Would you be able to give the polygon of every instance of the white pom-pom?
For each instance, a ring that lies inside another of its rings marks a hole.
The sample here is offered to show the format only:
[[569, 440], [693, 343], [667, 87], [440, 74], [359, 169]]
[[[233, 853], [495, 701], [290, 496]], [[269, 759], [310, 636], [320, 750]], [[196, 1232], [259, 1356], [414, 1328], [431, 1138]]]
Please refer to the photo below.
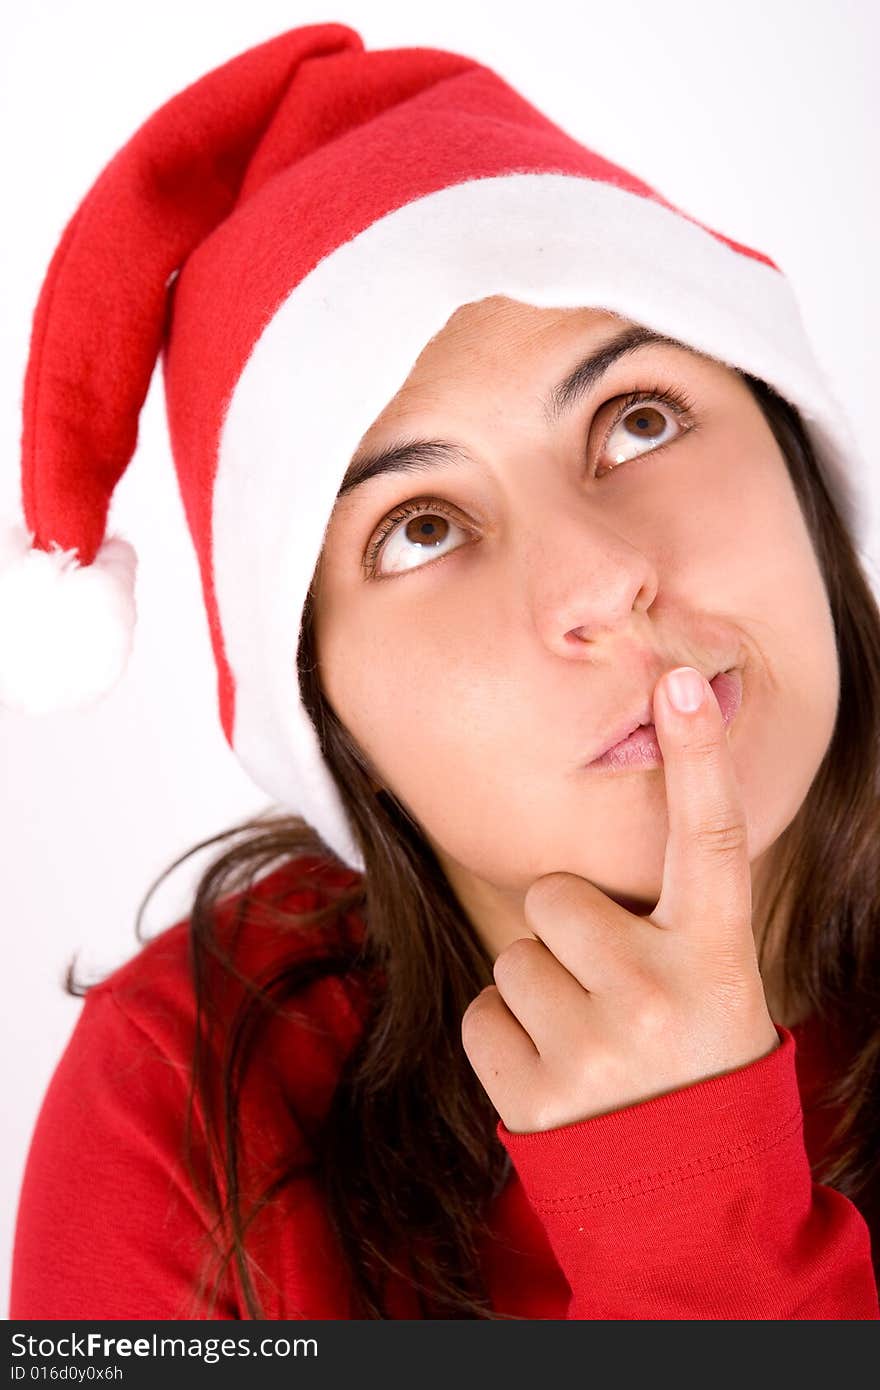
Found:
[[33, 536], [20, 524], [0, 528], [0, 705], [34, 716], [91, 704], [112, 689], [125, 669], [131, 649], [136, 616], [134, 586], [137, 558], [132, 545], [118, 537], [105, 539], [91, 565], [79, 565], [75, 550], [65, 551], [56, 546], [51, 552], [32, 548]]

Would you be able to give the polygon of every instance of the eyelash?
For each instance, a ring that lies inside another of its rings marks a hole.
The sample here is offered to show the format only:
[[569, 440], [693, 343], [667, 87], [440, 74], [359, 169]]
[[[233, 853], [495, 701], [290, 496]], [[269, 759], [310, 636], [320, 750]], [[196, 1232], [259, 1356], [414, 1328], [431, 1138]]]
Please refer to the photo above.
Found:
[[[601, 452], [617, 425], [633, 407], [646, 401], [656, 401], [667, 405], [677, 416], [686, 420], [688, 428], [685, 432], [690, 432], [698, 426], [692, 415], [694, 403], [682, 387], [658, 387], [653, 389], [636, 389], [620, 398], [619, 406], [604, 435], [600, 448]], [[384, 541], [400, 522], [419, 514], [426, 514], [431, 511], [455, 520], [453, 510], [439, 499], [422, 497], [400, 505], [388, 514], [381, 524], [369, 546], [363, 561], [368, 573], [372, 574]], [[655, 454], [678, 440], [678, 436], [645, 452]]]

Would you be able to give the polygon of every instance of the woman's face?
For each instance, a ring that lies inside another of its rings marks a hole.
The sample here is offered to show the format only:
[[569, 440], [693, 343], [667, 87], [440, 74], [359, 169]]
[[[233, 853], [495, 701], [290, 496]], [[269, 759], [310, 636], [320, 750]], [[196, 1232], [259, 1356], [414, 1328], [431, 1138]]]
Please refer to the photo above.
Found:
[[[747, 814], [754, 885], [765, 854], [797, 813], [831, 740], [840, 686], [834, 631], [824, 585], [781, 451], [750, 392], [731, 368], [681, 347], [650, 343], [620, 356], [581, 391], [553, 392], [583, 358], [634, 325], [595, 309], [541, 309], [497, 296], [461, 307], [424, 349], [407, 381], [363, 437], [355, 459], [412, 440], [445, 440], [470, 455], [460, 462], [434, 460], [429, 470], [385, 472], [340, 496], [327, 533], [315, 585], [316, 641], [322, 687], [336, 714], [368, 756], [379, 779], [423, 829], [465, 911], [493, 955], [527, 931], [521, 899], [535, 877], [560, 870], [586, 877], [632, 912], [648, 913], [660, 896], [667, 827], [663, 766], [607, 772], [588, 766], [629, 713], [645, 704], [661, 672], [688, 663], [709, 676], [733, 666], [740, 668], [744, 698], [727, 732]], [[365, 557], [391, 512], [419, 498], [414, 514], [396, 520], [365, 571]], [[634, 391], [648, 397], [614, 423], [623, 397]], [[687, 399], [687, 411], [657, 395], [665, 390]]]

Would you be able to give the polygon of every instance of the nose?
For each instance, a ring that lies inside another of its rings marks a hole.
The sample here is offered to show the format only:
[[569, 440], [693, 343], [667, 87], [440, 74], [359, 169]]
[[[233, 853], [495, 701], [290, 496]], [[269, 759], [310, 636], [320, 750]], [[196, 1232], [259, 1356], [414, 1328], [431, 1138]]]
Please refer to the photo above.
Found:
[[546, 645], [565, 656], [578, 655], [597, 638], [628, 624], [634, 612], [645, 613], [654, 602], [658, 587], [657, 569], [649, 553], [601, 519], [578, 510], [554, 521], [546, 513], [531, 531], [526, 568], [530, 603], [536, 627]]

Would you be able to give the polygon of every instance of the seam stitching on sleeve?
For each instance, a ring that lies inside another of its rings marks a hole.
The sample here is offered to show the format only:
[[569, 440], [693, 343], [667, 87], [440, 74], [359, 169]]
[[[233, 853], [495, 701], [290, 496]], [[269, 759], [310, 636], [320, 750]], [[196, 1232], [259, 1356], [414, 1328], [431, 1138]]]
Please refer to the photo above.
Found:
[[645, 1195], [670, 1187], [683, 1185], [688, 1180], [733, 1166], [759, 1154], [770, 1151], [786, 1141], [801, 1126], [802, 1112], [800, 1106], [791, 1116], [760, 1140], [729, 1146], [702, 1160], [651, 1173], [642, 1178], [557, 1198], [536, 1199], [532, 1203], [535, 1209], [549, 1214], [576, 1209], [582, 1202], [597, 1206], [611, 1206], [627, 1200], [634, 1196]]

